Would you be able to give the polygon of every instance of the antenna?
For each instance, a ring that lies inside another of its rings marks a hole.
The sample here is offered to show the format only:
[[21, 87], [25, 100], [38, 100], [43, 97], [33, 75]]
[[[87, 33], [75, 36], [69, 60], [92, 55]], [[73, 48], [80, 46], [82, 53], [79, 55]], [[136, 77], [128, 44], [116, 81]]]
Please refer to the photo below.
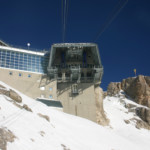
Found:
[[28, 49], [29, 51], [30, 44], [31, 43], [27, 43]]

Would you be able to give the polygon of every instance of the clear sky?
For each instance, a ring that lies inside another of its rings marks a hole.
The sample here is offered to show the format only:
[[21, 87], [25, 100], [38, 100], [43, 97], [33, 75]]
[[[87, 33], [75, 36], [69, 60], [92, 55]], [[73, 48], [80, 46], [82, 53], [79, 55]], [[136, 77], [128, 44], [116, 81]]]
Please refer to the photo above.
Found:
[[[105, 90], [108, 85], [111, 81], [115, 82], [120, 81], [124, 78], [134, 76], [133, 69], [136, 68], [137, 70], [137, 75], [141, 74], [150, 76], [150, 0], [129, 0], [127, 4], [109, 26], [96, 42], [98, 44], [102, 61], [104, 68], [104, 75], [102, 81], [101, 87]], [[15, 46], [27, 47], [26, 45], [29, 41], [31, 44], [31, 48], [41, 49], [45, 49], [49, 50], [52, 44], [62, 42], [62, 17], [61, 0], [0, 0], [0, 39], [5, 41], [6, 43], [11, 44]], [[119, 1], [120, 0], [69, 0], [68, 15], [66, 33], [66, 42], [93, 42], [93, 38], [94, 39], [109, 15], [112, 15], [112, 11]]]

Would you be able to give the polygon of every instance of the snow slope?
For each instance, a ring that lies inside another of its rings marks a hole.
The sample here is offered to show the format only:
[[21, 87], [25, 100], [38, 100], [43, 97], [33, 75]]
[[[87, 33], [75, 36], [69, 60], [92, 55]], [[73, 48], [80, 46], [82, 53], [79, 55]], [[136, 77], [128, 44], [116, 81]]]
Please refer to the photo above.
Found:
[[[144, 129], [140, 130], [136, 129], [134, 125], [130, 124], [128, 125], [124, 123], [124, 119], [129, 119], [134, 114], [127, 114], [125, 109], [119, 101], [117, 97], [106, 97], [104, 101], [104, 108], [109, 119], [111, 127], [103, 127], [95, 123], [85, 119], [67, 114], [61, 112], [49, 107], [26, 96], [15, 90], [23, 99], [21, 105], [26, 104], [31, 108], [33, 112], [26, 111], [15, 106], [11, 101], [11, 99], [3, 95], [0, 95], [0, 127], [6, 127], [14, 133], [16, 137], [17, 137], [13, 143], [7, 143], [7, 149], [10, 150], [150, 150], [150, 132]], [[38, 116], [37, 113], [40, 113], [49, 116], [50, 122], [45, 119]], [[10, 87], [0, 81], [0, 85], [3, 85], [9, 89]]]

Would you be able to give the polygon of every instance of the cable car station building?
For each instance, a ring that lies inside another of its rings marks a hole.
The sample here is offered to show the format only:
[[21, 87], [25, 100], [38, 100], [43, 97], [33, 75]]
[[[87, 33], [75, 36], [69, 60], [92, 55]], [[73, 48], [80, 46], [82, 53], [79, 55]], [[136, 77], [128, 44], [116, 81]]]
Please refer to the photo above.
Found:
[[53, 44], [50, 51], [38, 52], [28, 50], [24, 49], [20, 49], [12, 47], [1, 41], [0, 42], [0, 80], [11, 86], [16, 89], [28, 96], [35, 99], [39, 98], [48, 100], [49, 101], [53, 100], [61, 102], [63, 107], [64, 112], [83, 117], [91, 120], [96, 122], [96, 110], [95, 93], [95, 89], [100, 85], [103, 73], [103, 65], [102, 67], [99, 51], [97, 44], [91, 43], [67, 43]]

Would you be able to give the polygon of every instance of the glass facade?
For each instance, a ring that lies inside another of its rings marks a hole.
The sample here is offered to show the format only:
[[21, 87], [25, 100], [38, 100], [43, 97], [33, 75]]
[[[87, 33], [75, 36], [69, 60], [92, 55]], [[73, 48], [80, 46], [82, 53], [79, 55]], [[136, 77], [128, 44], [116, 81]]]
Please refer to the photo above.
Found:
[[0, 67], [15, 69], [21, 70], [34, 72], [41, 73], [47, 73], [47, 69], [49, 58], [49, 54], [47, 54], [44, 56], [43, 56], [32, 54], [20, 52], [18, 52], [7, 50], [0, 49]]

